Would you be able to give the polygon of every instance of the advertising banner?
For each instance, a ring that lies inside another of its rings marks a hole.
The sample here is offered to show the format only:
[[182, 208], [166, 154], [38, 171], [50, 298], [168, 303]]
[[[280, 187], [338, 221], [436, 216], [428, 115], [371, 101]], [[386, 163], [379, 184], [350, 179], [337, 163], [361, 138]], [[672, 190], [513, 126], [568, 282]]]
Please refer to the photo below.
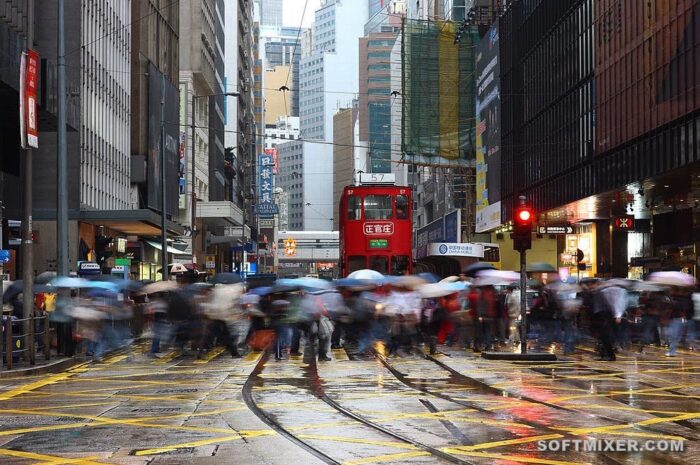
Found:
[[[476, 57], [476, 72], [477, 78], [476, 101], [476, 194], [477, 202], [476, 207], [477, 213], [476, 232], [485, 232], [501, 224], [500, 207], [494, 207], [485, 213], [486, 208], [500, 202], [500, 177], [501, 153], [500, 122], [501, 106], [500, 93], [499, 38], [498, 22], [491, 28], [480, 42], [477, 48]], [[499, 214], [496, 220], [496, 210]]]
[[33, 50], [28, 50], [21, 55], [20, 78], [20, 118], [21, 144], [22, 148], [38, 148], [38, 123], [37, 104], [39, 69], [39, 53]]
[[[149, 64], [148, 71], [148, 144], [149, 150], [147, 159], [148, 163], [147, 168], [148, 181], [147, 202], [149, 208], [157, 211], [161, 210], [162, 185], [161, 166], [162, 160], [160, 144], [164, 144], [164, 154], [166, 169], [166, 203], [167, 213], [173, 217], [178, 216], [179, 203], [180, 181], [179, 170], [180, 158], [179, 93], [178, 88], [163, 78], [162, 74], [153, 64]], [[165, 114], [164, 121], [161, 121], [161, 112]], [[164, 99], [164, 108], [161, 108], [161, 99]], [[165, 134], [161, 138], [161, 126]]]
[[278, 213], [278, 208], [274, 201], [274, 175], [273, 173], [274, 163], [272, 155], [263, 154], [258, 157], [258, 188], [259, 194], [256, 208], [256, 212], [259, 218], [271, 218]]

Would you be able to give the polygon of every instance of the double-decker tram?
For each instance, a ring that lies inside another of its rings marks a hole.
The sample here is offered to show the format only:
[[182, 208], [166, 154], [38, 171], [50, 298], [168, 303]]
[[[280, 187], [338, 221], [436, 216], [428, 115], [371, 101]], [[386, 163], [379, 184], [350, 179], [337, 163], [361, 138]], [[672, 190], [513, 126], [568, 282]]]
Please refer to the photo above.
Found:
[[340, 202], [339, 222], [340, 258], [340, 273], [343, 278], [354, 271], [369, 268], [388, 275], [401, 275], [413, 273], [412, 252], [412, 192], [410, 187], [378, 184], [363, 184], [356, 186], [345, 186]]

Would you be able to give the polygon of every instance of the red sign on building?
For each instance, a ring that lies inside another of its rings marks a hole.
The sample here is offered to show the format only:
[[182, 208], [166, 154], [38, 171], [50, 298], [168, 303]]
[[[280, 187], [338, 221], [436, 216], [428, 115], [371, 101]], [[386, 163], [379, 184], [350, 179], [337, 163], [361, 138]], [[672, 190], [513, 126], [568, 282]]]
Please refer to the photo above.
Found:
[[615, 218], [615, 230], [634, 230], [634, 217], [628, 216], [623, 217], [619, 217]]
[[38, 125], [37, 102], [39, 70], [39, 53], [33, 50], [29, 50], [22, 54], [20, 76], [20, 119], [21, 143], [23, 148], [38, 148]]

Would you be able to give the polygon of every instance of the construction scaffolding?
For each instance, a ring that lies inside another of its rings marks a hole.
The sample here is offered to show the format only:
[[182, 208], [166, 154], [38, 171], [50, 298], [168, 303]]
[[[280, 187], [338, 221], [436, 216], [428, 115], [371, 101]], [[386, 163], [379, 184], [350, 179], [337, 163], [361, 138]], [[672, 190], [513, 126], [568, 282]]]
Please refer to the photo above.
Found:
[[463, 32], [456, 41], [456, 35], [460, 25], [449, 21], [434, 21], [411, 19], [404, 19], [402, 31], [402, 87], [403, 91], [402, 122], [402, 161], [418, 165], [450, 167], [462, 167], [473, 166], [475, 155], [475, 96], [476, 92], [475, 59], [474, 55], [479, 38], [478, 27], [461, 25]]

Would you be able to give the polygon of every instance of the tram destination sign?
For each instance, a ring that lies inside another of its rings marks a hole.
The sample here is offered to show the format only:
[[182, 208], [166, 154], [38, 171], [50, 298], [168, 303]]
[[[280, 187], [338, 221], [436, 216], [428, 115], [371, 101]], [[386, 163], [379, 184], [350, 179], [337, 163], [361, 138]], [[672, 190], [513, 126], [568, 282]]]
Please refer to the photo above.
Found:
[[389, 243], [388, 239], [369, 239], [369, 248], [372, 249], [385, 249], [389, 248]]
[[545, 226], [537, 226], [537, 233], [542, 235], [563, 234], [573, 234], [574, 230], [571, 225], [549, 225]]

